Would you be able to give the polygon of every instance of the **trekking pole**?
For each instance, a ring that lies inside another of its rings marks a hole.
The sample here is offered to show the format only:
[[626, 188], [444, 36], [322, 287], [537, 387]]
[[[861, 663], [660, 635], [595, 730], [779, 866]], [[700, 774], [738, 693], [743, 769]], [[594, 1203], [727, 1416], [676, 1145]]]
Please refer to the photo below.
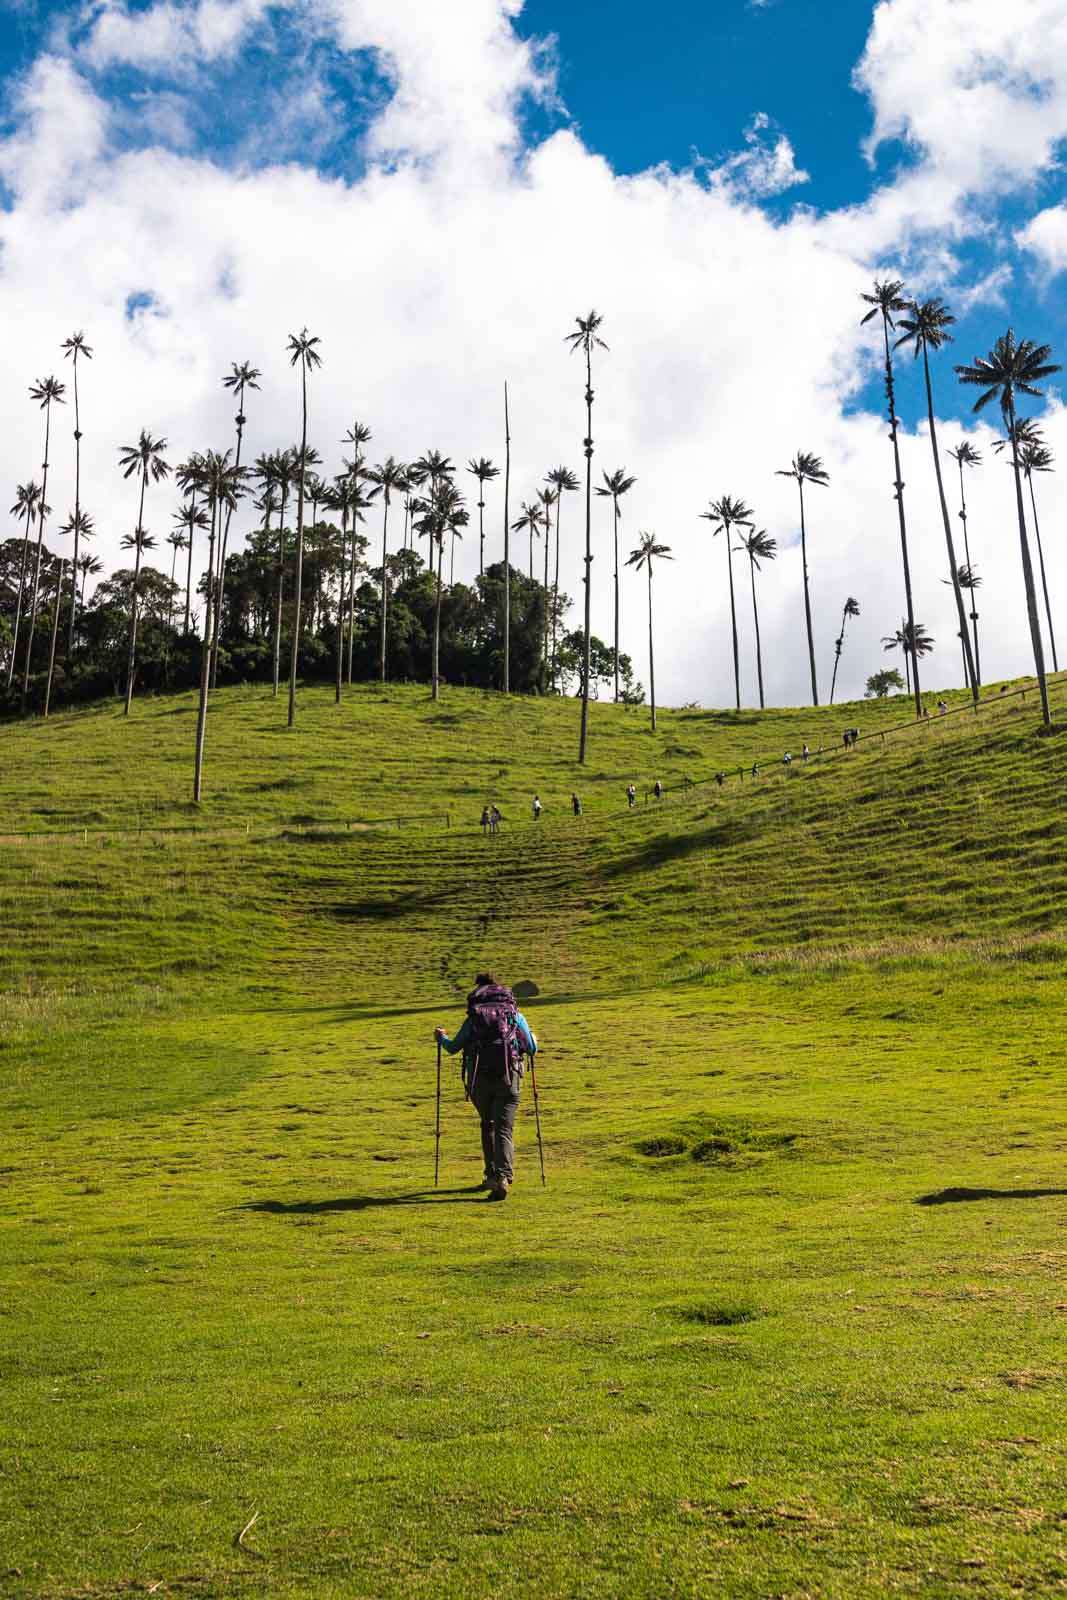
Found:
[[542, 1184], [546, 1185], [542, 1135], [539, 1114], [539, 1103], [533, 1054], [530, 1058], [530, 1068], [532, 1089], [534, 1101], [535, 1120], [539, 1152], [540, 1168]]
[[439, 1165], [440, 1126], [441, 1090], [441, 1060], [442, 1048], [439, 1040], [437, 1046], [436, 1102], [435, 1143], [435, 1158], [434, 1187], [438, 1187]]

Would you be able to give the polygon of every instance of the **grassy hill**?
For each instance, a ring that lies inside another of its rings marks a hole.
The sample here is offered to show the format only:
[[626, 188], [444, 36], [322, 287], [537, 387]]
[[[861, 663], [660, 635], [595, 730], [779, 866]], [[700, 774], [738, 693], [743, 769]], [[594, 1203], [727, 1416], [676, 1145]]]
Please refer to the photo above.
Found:
[[[1062, 985], [1067, 962], [1063, 736], [1037, 737], [1031, 695], [886, 736], [900, 704], [750, 714], [666, 712], [654, 740], [642, 712], [595, 706], [589, 770], [574, 767], [574, 705], [396, 688], [303, 697], [296, 734], [262, 690], [220, 693], [209, 720], [208, 804], [195, 820], [187, 806], [193, 701], [144, 702], [127, 721], [111, 707], [5, 729], [0, 895], [5, 925], [0, 1110], [11, 1133], [1, 1225], [0, 1589], [18, 1597], [158, 1593], [312, 1596], [1001, 1594], [1055, 1591], [1067, 1581], [1061, 1511], [1067, 1116], [1062, 1107]], [[483, 963], [532, 981], [549, 1185], [539, 1186], [529, 1094], [519, 1124], [519, 1183], [505, 1207], [483, 1202], [474, 1118], [447, 1069], [440, 1191], [433, 1192], [434, 1022], [456, 1023], [472, 973]], [[476, 818], [488, 798], [505, 811], [505, 832], [484, 839]], [[854, 722], [865, 737], [847, 756], [839, 732]], [[823, 757], [781, 765], [805, 741]], [[643, 798], [656, 775], [669, 787], [662, 803]]]

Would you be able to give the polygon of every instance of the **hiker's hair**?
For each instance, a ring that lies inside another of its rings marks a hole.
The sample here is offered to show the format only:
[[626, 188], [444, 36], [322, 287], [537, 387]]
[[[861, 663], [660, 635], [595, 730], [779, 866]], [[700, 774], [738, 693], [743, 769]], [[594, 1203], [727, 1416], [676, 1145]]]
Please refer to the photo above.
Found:
[[475, 983], [475, 987], [480, 988], [486, 986], [497, 986], [498, 982], [497, 978], [491, 973], [483, 973], [476, 974]]

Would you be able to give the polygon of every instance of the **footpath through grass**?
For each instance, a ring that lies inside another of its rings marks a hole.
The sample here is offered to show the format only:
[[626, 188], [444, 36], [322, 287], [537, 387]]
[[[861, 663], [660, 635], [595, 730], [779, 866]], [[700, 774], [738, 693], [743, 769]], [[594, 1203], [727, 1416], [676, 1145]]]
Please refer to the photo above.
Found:
[[[130, 1593], [287, 1596], [682, 1595], [1044, 1595], [1067, 1587], [1063, 1438], [1067, 1177], [1062, 1028], [1065, 882], [1062, 736], [1040, 740], [1026, 715], [947, 719], [881, 749], [624, 813], [614, 797], [631, 747], [580, 824], [561, 811], [487, 840], [475, 828], [305, 835], [253, 751], [224, 766], [229, 724], [237, 746], [250, 703], [235, 694], [212, 714], [230, 816], [259, 792], [262, 836], [47, 839], [0, 848], [5, 943], [0, 1113], [11, 1135], [0, 1176], [0, 1592], [21, 1598]], [[541, 986], [527, 1012], [545, 1047], [539, 1066], [549, 1185], [539, 1186], [529, 1095], [519, 1125], [519, 1182], [504, 1207], [483, 1200], [474, 1120], [448, 1067], [441, 1189], [433, 1193], [433, 1022], [455, 1023], [473, 970], [487, 961]], [[52, 819], [84, 820], [70, 763], [86, 772], [87, 805], [116, 821], [138, 782], [162, 800], [185, 735], [154, 732], [154, 754], [110, 775], [102, 744], [132, 732], [101, 713], [67, 720]], [[458, 795], [469, 733], [453, 729], [451, 761], [427, 735], [425, 708], [393, 692], [395, 772], [369, 788], [395, 808], [424, 781]], [[35, 726], [0, 778], [8, 815], [41, 824], [25, 773], [56, 760], [55, 728]], [[559, 741], [540, 752], [519, 738], [516, 787], [539, 765], [564, 800], [572, 780]], [[336, 752], [311, 789], [318, 809], [337, 784]], [[786, 747], [773, 720], [730, 737]], [[497, 706], [499, 747], [530, 708]]]

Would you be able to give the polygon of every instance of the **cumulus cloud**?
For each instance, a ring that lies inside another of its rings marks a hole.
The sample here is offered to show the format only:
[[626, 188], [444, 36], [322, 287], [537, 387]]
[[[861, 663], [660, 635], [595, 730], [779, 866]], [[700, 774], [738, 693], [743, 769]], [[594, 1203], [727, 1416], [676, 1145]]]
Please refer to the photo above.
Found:
[[[515, 32], [520, 0], [463, 0], [435, 9], [413, 0], [304, 0], [293, 23], [347, 56], [370, 60], [391, 87], [379, 110], [350, 129], [366, 158], [356, 178], [324, 177], [311, 162], [270, 158], [271, 122], [235, 163], [182, 141], [181, 100], [194, 100], [209, 66], [276, 21], [249, 0], [179, 7], [165, 1], [134, 13], [109, 5], [72, 53], [42, 56], [21, 86], [0, 169], [16, 203], [0, 217], [0, 286], [8, 313], [7, 374], [15, 389], [60, 363], [60, 339], [84, 327], [97, 353], [83, 384], [83, 501], [98, 519], [100, 552], [112, 561], [136, 509], [115, 468], [116, 448], [144, 426], [169, 439], [172, 458], [232, 439], [231, 403], [220, 383], [230, 361], [252, 359], [265, 376], [246, 406], [251, 454], [293, 442], [300, 401], [285, 355], [286, 334], [305, 325], [321, 337], [324, 365], [311, 384], [311, 435], [332, 470], [354, 416], [373, 425], [372, 457], [441, 448], [458, 460], [503, 449], [502, 382], [510, 381], [515, 503], [559, 461], [581, 468], [584, 378], [562, 337], [591, 304], [603, 313], [609, 345], [595, 368], [595, 471], [625, 465], [639, 480], [624, 506], [623, 553], [650, 527], [676, 552], [657, 580], [661, 641], [657, 672], [667, 699], [729, 704], [732, 694], [725, 550], [698, 514], [723, 492], [746, 497], [781, 547], [760, 583], [769, 698], [802, 701], [808, 693], [795, 493], [775, 472], [801, 447], [823, 455], [833, 482], [811, 508], [808, 547], [824, 694], [844, 596], [857, 595], [863, 614], [849, 636], [838, 693], [854, 694], [883, 659], [879, 638], [899, 626], [902, 588], [885, 419], [855, 408], [860, 378], [875, 349], [856, 312], [874, 266], [913, 251], [917, 216], [951, 218], [982, 174], [960, 171], [922, 107], [904, 94], [910, 0], [885, 0], [864, 60], [879, 136], [921, 140], [922, 163], [858, 208], [824, 216], [801, 208], [782, 220], [758, 202], [802, 180], [789, 141], [758, 115], [729, 174], [709, 182], [706, 167], [619, 176], [567, 126], [528, 146], [519, 137], [523, 104], [555, 94], [550, 55]], [[1025, 668], [1027, 656], [1009, 481], [983, 426], [970, 433], [990, 461], [974, 488], [973, 532], [991, 623], [984, 655], [989, 675]], [[940, 645], [927, 670], [931, 684], [959, 680], [955, 625], [928, 443], [923, 433], [903, 437], [918, 614]], [[158, 140], [132, 148], [104, 84], [115, 65], [141, 73], [141, 92], [157, 95]], [[3, 459], [10, 483], [24, 480], [40, 461], [39, 414], [10, 395]], [[596, 504], [593, 626], [610, 631], [611, 518]], [[645, 676], [642, 586], [623, 572], [623, 640]], [[579, 594], [579, 495], [563, 508], [563, 583]], [[60, 431], [51, 466], [57, 511], [73, 485]], [[173, 496], [154, 488], [145, 522], [165, 532]], [[499, 556], [503, 515], [498, 482], [487, 513], [492, 553]], [[746, 695], [755, 691], [750, 622], [741, 604]], [[938, 398], [949, 413], [960, 404], [946, 368], [937, 370]], [[1056, 406], [1049, 413], [1050, 441], [1067, 449], [1067, 424]], [[927, 10], [971, 13], [977, 0], [927, 0]], [[308, 88], [279, 61], [279, 93]], [[951, 222], [928, 246], [951, 255]], [[1052, 552], [1051, 584], [1067, 581], [1063, 558]], [[1052, 146], [1033, 134], [1031, 171]], [[461, 552], [460, 572], [476, 569], [474, 545]], [[1000, 84], [984, 54], [974, 71]], [[963, 436], [949, 414], [943, 444]]]
[[1055, 276], [1067, 269], [1067, 207], [1060, 205], [1043, 209], [1029, 221], [1027, 225], [1016, 233], [1015, 240], [1020, 248], [1032, 254], [1039, 268], [1050, 277]]

